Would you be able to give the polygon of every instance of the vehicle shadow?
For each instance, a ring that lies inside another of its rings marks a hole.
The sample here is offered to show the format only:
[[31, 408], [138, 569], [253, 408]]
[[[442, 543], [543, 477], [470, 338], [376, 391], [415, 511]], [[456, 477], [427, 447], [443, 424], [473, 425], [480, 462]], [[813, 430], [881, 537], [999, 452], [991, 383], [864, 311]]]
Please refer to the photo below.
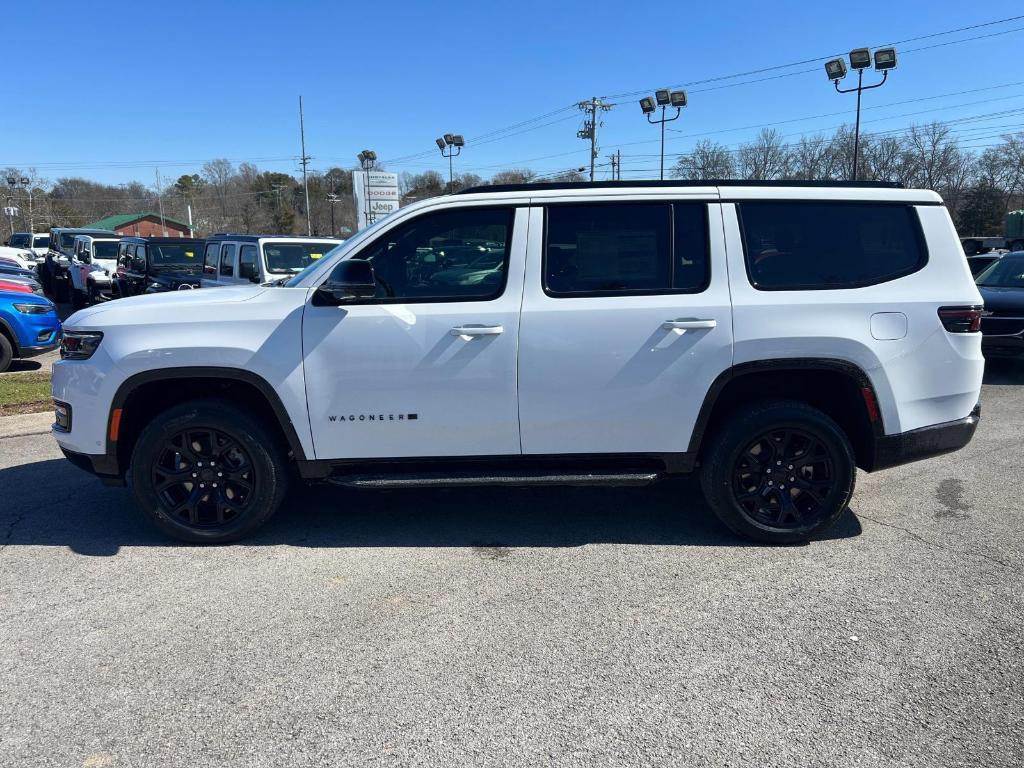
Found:
[[986, 359], [983, 385], [1019, 385], [1024, 384], [1024, 360], [994, 358]]
[[[644, 544], [668, 546], [759, 546], [734, 535], [719, 524], [705, 504], [695, 478], [665, 481], [647, 488], [579, 488], [573, 487], [426, 489], [394, 491], [353, 490], [329, 486], [295, 487], [274, 519], [240, 546], [357, 547], [575, 547], [597, 543]], [[183, 548], [191, 546], [164, 537], [139, 516], [127, 489], [102, 487], [94, 478], [67, 465], [63, 460], [50, 460], [0, 469], [0, 487], [12, 490], [0, 511], [0, 549], [24, 546], [66, 546], [79, 555], [115, 556], [121, 547], [150, 546]], [[850, 509], [822, 539], [839, 539], [859, 536], [862, 528], [855, 514]]]

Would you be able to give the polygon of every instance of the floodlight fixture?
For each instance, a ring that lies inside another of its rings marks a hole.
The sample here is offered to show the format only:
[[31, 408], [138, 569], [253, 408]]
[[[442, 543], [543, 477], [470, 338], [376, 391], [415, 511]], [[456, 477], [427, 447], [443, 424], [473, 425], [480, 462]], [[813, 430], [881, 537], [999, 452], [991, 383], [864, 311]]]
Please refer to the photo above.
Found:
[[838, 81], [846, 77], [847, 71], [847, 67], [845, 61], [841, 58], [835, 58], [825, 63], [825, 69], [829, 80]]
[[456, 134], [452, 136], [452, 145], [456, 147], [463, 147], [465, 144], [464, 136], [460, 134]]
[[669, 104], [670, 100], [670, 94], [668, 89], [659, 89], [655, 91], [655, 98], [659, 106], [663, 106]]
[[445, 133], [444, 136], [444, 140], [448, 145], [452, 145], [454, 142], [454, 136], [450, 133]]
[[889, 47], [876, 50], [874, 54], [874, 65], [876, 70], [887, 70], [896, 68], [897, 64], [896, 48]]
[[640, 99], [640, 105], [642, 109], [643, 113], [648, 114], [652, 113], [656, 110], [656, 106], [654, 98], [648, 96]]
[[443, 138], [437, 138], [436, 143], [440, 150], [443, 152], [446, 146], [445, 141]]
[[855, 70], [859, 70], [867, 68], [871, 66], [871, 51], [867, 48], [859, 48], [851, 51], [849, 57], [851, 68]]
[[670, 92], [670, 102], [672, 106], [679, 108], [687, 106], [687, 95], [685, 90], [679, 90]]

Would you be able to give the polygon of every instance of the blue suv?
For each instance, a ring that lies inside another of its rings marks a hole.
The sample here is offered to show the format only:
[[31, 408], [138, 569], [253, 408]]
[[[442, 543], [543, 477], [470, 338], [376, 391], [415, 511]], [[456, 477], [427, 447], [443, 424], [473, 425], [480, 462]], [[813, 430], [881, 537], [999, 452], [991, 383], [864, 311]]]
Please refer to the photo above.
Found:
[[62, 327], [53, 303], [43, 297], [28, 293], [9, 291], [0, 291], [0, 372], [6, 371], [14, 359], [31, 357], [55, 349], [60, 343]]

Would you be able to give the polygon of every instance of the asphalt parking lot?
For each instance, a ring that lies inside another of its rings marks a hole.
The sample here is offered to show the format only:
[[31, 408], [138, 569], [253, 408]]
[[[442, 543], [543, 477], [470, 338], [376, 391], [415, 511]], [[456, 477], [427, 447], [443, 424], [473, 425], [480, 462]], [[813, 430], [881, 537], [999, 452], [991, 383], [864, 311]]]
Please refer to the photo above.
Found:
[[0, 764], [57, 766], [204, 765], [354, 765], [1018, 766], [1024, 763], [1024, 506], [1020, 501], [1024, 413], [1024, 367], [991, 367], [983, 394], [983, 422], [973, 443], [957, 454], [860, 478], [852, 509], [828, 538], [803, 547], [771, 548], [746, 544], [721, 530], [688, 480], [642, 489], [437, 490], [383, 493], [317, 489], [294, 495], [283, 512], [249, 543], [201, 549], [163, 540], [136, 518], [127, 491], [107, 488], [64, 462], [49, 435], [0, 439]]

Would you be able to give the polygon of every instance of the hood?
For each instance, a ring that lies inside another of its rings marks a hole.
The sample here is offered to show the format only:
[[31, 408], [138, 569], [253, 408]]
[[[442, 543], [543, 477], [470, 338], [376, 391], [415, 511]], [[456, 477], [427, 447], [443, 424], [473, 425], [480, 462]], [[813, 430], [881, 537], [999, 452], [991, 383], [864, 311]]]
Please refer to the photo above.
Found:
[[169, 309], [174, 311], [189, 312], [196, 308], [223, 305], [226, 310], [232, 305], [255, 298], [268, 289], [257, 285], [241, 285], [234, 287], [222, 287], [177, 291], [149, 294], [109, 301], [80, 310], [66, 320], [65, 326], [77, 328], [144, 317], [154, 311]]
[[1024, 288], [1004, 287], [995, 287], [977, 286], [983, 299], [985, 310], [1001, 314], [1008, 314], [1012, 313], [1019, 316], [1024, 316]]

